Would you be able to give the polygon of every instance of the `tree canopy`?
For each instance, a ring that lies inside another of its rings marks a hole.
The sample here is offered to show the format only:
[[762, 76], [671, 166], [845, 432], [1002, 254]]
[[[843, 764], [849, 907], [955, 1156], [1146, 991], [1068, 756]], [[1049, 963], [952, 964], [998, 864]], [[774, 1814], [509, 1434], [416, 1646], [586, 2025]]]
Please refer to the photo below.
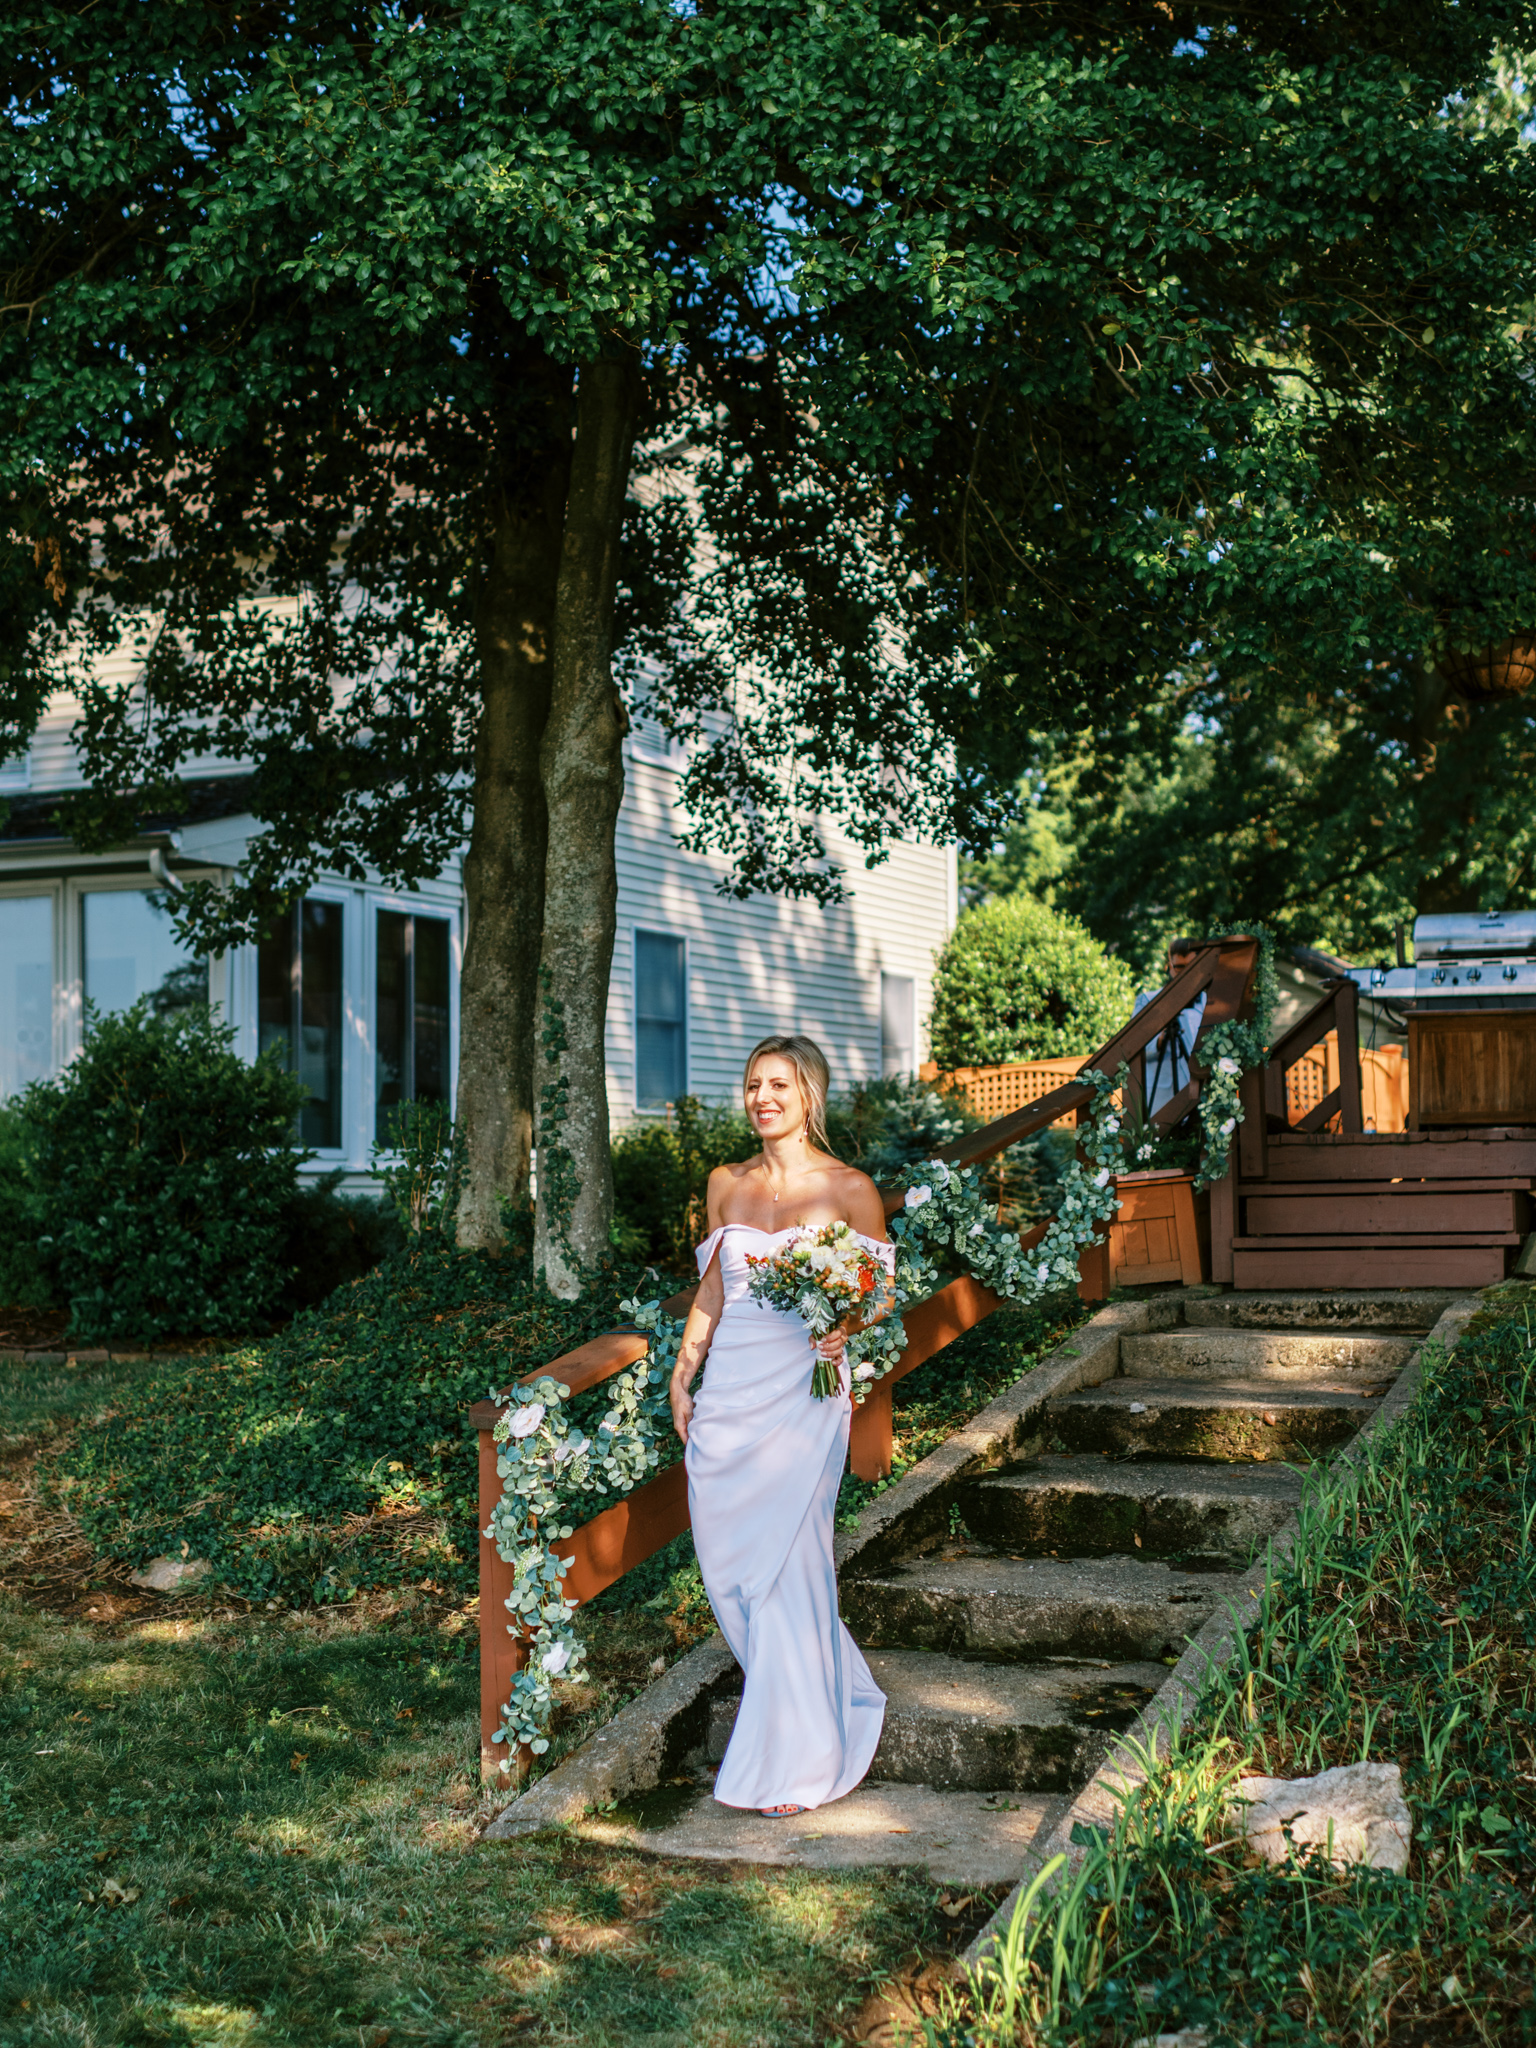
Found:
[[[419, 881], [469, 832], [462, 1108], [471, 1158], [462, 1221], [476, 1242], [495, 1242], [499, 1199], [523, 1186], [534, 1121], [543, 1117], [541, 1192], [541, 1253], [568, 1282], [606, 1241], [609, 1200], [602, 1054], [623, 720], [612, 662], [691, 745], [686, 832], [732, 852], [739, 887], [835, 891], [815, 813], [841, 814], [873, 858], [903, 825], [984, 843], [1039, 727], [1117, 729], [1197, 653], [1234, 694], [1300, 673], [1347, 698], [1371, 665], [1505, 632], [1529, 617], [1533, 576], [1522, 445], [1534, 404], [1524, 302], [1536, 187], [1505, 126], [1447, 117], [1529, 11], [1511, 0], [1366, 9], [1065, 0], [895, 9], [815, 0], [458, 0], [391, 11], [334, 0], [100, 0], [87, 10], [30, 0], [13, 13], [4, 98], [9, 211], [0, 228], [0, 485], [7, 507], [0, 745], [25, 741], [50, 687], [82, 689], [80, 840], [109, 845], [213, 748], [250, 761], [261, 832], [233, 889], [186, 893], [203, 944], [252, 930], [319, 869]], [[125, 641], [139, 656], [131, 691], [93, 681], [93, 658]], [[631, 493], [637, 444], [662, 485]]]

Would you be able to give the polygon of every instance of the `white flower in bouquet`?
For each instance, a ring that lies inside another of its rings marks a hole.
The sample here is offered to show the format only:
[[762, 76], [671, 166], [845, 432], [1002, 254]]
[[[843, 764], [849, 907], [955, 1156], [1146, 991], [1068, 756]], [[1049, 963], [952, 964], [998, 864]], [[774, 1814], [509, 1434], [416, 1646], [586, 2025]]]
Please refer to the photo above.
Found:
[[855, 1380], [863, 1382], [872, 1379], [875, 1375], [875, 1368], [872, 1363], [865, 1361], [857, 1365], [853, 1370], [852, 1376]]
[[1230, 1057], [1224, 1056], [1217, 1061], [1217, 1072], [1230, 1076], [1237, 1076], [1241, 1071], [1240, 1062]]
[[534, 1403], [521, 1407], [515, 1411], [510, 1420], [509, 1432], [512, 1437], [522, 1439], [532, 1434], [542, 1422], [546, 1411], [543, 1403]]
[[571, 1648], [566, 1642], [558, 1642], [546, 1652], [541, 1660], [543, 1670], [552, 1676], [557, 1676], [565, 1670], [571, 1661]]
[[908, 1188], [904, 1200], [904, 1207], [909, 1210], [916, 1209], [932, 1199], [933, 1190], [931, 1185], [924, 1184]]

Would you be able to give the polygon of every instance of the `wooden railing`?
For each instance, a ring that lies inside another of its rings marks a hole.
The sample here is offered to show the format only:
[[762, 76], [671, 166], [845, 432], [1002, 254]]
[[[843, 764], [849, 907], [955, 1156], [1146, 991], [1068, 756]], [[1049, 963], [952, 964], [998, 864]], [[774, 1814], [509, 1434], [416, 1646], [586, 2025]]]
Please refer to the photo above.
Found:
[[[1163, 1129], [1172, 1128], [1198, 1101], [1201, 1080], [1200, 1043], [1219, 1024], [1242, 1016], [1249, 1002], [1259, 942], [1241, 934], [1207, 946], [1087, 1063], [1107, 1075], [1128, 1064], [1134, 1093], [1144, 1100], [1144, 1050], [1202, 992], [1208, 999], [1186, 1086], [1151, 1119]], [[479, 1441], [480, 1602], [482, 1770], [509, 1774], [515, 1759], [493, 1739], [514, 1678], [527, 1659], [526, 1643], [507, 1628], [505, 1601], [512, 1588], [512, 1569], [485, 1534], [502, 1491], [492, 1430], [513, 1390], [469, 1410]], [[564, 1583], [568, 1599], [589, 1601], [688, 1527], [685, 1469], [680, 1460], [581, 1526], [556, 1550], [571, 1561]], [[903, 1315], [908, 1342], [893, 1371], [878, 1381], [852, 1417], [850, 1467], [862, 1479], [877, 1480], [890, 1474], [893, 1451], [893, 1393], [895, 1383], [999, 1307], [1000, 1298], [964, 1274]], [[1068, 1115], [1079, 1121], [1095, 1100], [1092, 1086], [1070, 1079], [1041, 1098], [939, 1149], [938, 1157], [963, 1167], [977, 1164]], [[579, 1394], [631, 1367], [647, 1354], [647, 1338], [636, 1329], [607, 1333], [521, 1378], [518, 1387], [548, 1375]], [[1212, 1275], [1230, 1279], [1234, 1212], [1231, 1174], [1212, 1189]], [[1102, 1299], [1109, 1293], [1108, 1251], [1103, 1240], [1083, 1251], [1078, 1291], [1086, 1299]], [[668, 1316], [685, 1316], [697, 1290], [690, 1287], [662, 1304]], [[883, 1190], [887, 1216], [903, 1206], [902, 1190]], [[1020, 1239], [1027, 1248], [1042, 1239], [1048, 1226], [1042, 1223]], [[1226, 1271], [1217, 1273], [1224, 1247]]]
[[[1363, 1132], [1358, 1023], [1358, 985], [1351, 979], [1335, 981], [1321, 1000], [1272, 1045], [1265, 1073], [1266, 1124], [1281, 1130], [1293, 1128], [1302, 1132], [1321, 1131], [1337, 1114], [1342, 1132]], [[1337, 1033], [1338, 1084], [1292, 1126], [1288, 1112], [1287, 1078], [1291, 1070], [1333, 1031]]]

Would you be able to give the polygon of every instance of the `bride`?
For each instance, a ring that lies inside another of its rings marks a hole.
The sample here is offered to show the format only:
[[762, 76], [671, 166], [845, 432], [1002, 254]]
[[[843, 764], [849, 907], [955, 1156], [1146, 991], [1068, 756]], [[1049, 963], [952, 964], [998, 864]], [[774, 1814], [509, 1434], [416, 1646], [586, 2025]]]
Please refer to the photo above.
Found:
[[[745, 1107], [763, 1150], [751, 1160], [714, 1169], [707, 1188], [709, 1234], [696, 1253], [703, 1278], [686, 1323], [669, 1391], [674, 1422], [684, 1444], [693, 1535], [710, 1606], [746, 1678], [742, 1701], [714, 1790], [717, 1801], [781, 1818], [842, 1797], [864, 1778], [880, 1737], [885, 1701], [839, 1615], [833, 1556], [834, 1509], [848, 1446], [851, 1412], [845, 1369], [837, 1397], [814, 1399], [809, 1391], [816, 1353], [841, 1364], [846, 1336], [837, 1328], [814, 1348], [799, 1317], [760, 1305], [748, 1292], [746, 1258], [796, 1228], [846, 1220], [890, 1270], [894, 1264], [880, 1196], [870, 1178], [829, 1155], [823, 1118], [830, 1074], [821, 1049], [807, 1037], [774, 1035], [754, 1047], [745, 1067]], [[689, 1389], [708, 1356], [709, 1370], [695, 1402]]]

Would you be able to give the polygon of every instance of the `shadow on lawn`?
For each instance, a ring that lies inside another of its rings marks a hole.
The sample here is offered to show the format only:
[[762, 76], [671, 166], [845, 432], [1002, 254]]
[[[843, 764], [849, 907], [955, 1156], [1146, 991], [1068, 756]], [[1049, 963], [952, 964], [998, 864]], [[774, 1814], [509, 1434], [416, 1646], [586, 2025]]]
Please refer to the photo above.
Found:
[[[656, 1861], [564, 1831], [512, 1844], [481, 1843], [475, 1614], [408, 1587], [323, 1610], [271, 1613], [222, 1599], [152, 1600], [101, 1568], [68, 1518], [40, 1504], [32, 1469], [79, 1429], [101, 1426], [131, 1367], [41, 1377], [13, 1368], [5, 1375], [0, 1500], [0, 2042], [102, 2048], [147, 2043], [289, 2048], [556, 2041], [604, 2048], [878, 2039], [883, 1987], [953, 1945], [933, 1887], [919, 1877], [736, 1869]], [[640, 1609], [610, 1618], [614, 1686], [668, 1636], [663, 1617]]]

